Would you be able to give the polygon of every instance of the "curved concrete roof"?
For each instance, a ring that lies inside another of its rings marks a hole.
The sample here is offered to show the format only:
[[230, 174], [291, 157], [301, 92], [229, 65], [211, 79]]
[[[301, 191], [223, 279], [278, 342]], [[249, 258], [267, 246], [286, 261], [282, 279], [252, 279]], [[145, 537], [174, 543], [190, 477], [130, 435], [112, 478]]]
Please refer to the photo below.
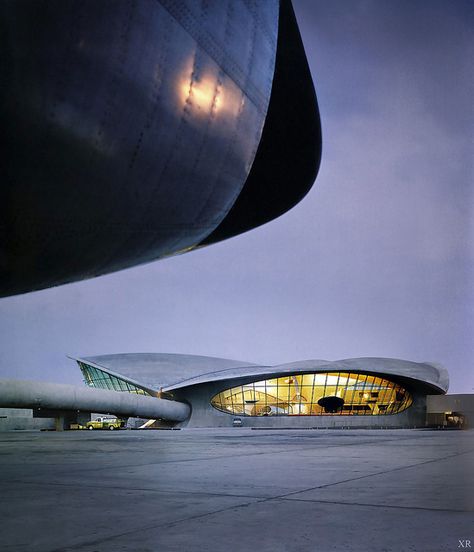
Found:
[[241, 361], [194, 355], [158, 353], [127, 353], [123, 354], [117, 354], [94, 356], [83, 358], [75, 358], [75, 360], [90, 364], [115, 375], [124, 377], [127, 381], [157, 392], [161, 387], [165, 390], [181, 382], [199, 375], [203, 377], [210, 376], [219, 371], [233, 369], [240, 367], [252, 367], [251, 363]]
[[209, 382], [237, 379], [247, 379], [251, 381], [281, 374], [338, 371], [357, 372], [400, 377], [410, 380], [436, 393], [445, 393], [450, 385], [447, 370], [435, 363], [420, 363], [398, 359], [373, 357], [346, 359], [333, 361], [321, 360], [307, 360], [272, 366], [261, 366], [241, 361], [202, 356], [158, 353], [139, 353], [137, 354], [118, 354], [88, 357], [76, 360], [94, 365], [101, 369], [151, 390], [169, 391]]
[[[333, 370], [362, 372], [372, 374], [381, 374], [389, 376], [399, 376], [426, 384], [443, 393], [447, 392], [449, 385], [449, 376], [447, 370], [439, 364], [424, 362], [421, 363], [399, 359], [378, 357], [360, 357], [329, 362], [326, 366]], [[301, 361], [282, 365], [286, 371], [293, 371], [304, 372], [310, 370], [314, 367], [314, 361]]]

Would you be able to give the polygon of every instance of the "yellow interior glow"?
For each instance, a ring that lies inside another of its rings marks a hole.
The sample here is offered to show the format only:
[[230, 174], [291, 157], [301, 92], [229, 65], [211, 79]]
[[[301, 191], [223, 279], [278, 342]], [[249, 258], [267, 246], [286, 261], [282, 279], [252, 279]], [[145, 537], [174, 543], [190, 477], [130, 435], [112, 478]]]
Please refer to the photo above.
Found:
[[[298, 374], [254, 382], [222, 391], [213, 397], [211, 401], [212, 406], [224, 412], [247, 416], [318, 415], [372, 415], [395, 414], [404, 410], [412, 404], [411, 394], [398, 384], [382, 378], [364, 374], [333, 373]], [[335, 407], [337, 411], [332, 411], [325, 400], [321, 405], [317, 402], [326, 397], [337, 397], [343, 399], [343, 404]]]

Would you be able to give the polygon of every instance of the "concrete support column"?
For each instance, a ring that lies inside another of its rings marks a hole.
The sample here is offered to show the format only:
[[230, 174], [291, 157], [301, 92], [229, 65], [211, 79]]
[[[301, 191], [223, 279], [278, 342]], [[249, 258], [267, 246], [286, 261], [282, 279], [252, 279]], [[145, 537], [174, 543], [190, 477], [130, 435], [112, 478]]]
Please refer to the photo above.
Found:
[[55, 431], [63, 431], [64, 429], [64, 423], [65, 419], [64, 415], [60, 415], [55, 417]]

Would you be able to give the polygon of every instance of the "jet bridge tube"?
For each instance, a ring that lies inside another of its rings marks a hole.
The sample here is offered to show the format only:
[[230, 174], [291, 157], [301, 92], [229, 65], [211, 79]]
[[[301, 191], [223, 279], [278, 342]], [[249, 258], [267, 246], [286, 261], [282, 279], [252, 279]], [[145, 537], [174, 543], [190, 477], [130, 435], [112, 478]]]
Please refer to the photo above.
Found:
[[178, 422], [185, 421], [190, 415], [190, 405], [181, 402], [130, 393], [96, 389], [65, 384], [48, 383], [32, 381], [6, 380], [0, 380], [0, 407], [13, 408], [20, 408], [47, 409], [63, 411], [78, 411], [120, 415], [126, 417], [135, 417], [159, 419]]

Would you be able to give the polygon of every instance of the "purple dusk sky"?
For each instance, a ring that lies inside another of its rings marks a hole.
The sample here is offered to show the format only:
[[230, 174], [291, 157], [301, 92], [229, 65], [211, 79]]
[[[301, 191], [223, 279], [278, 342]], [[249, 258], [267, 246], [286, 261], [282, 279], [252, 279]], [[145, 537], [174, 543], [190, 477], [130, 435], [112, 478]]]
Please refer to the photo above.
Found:
[[474, 3], [469, 1], [405, 0], [295, 0], [294, 5], [317, 92], [323, 127], [323, 153], [321, 171], [309, 195], [289, 213], [254, 231], [198, 251], [85, 282], [0, 300], [0, 377], [81, 383], [80, 371], [66, 354], [82, 356], [124, 352], [170, 352], [208, 355], [272, 364], [315, 358], [332, 360], [360, 356], [381, 356], [442, 363], [450, 372], [450, 393], [474, 393], [474, 337], [472, 317], [474, 301], [473, 161], [474, 111], [474, 79], [471, 64], [474, 57]]

